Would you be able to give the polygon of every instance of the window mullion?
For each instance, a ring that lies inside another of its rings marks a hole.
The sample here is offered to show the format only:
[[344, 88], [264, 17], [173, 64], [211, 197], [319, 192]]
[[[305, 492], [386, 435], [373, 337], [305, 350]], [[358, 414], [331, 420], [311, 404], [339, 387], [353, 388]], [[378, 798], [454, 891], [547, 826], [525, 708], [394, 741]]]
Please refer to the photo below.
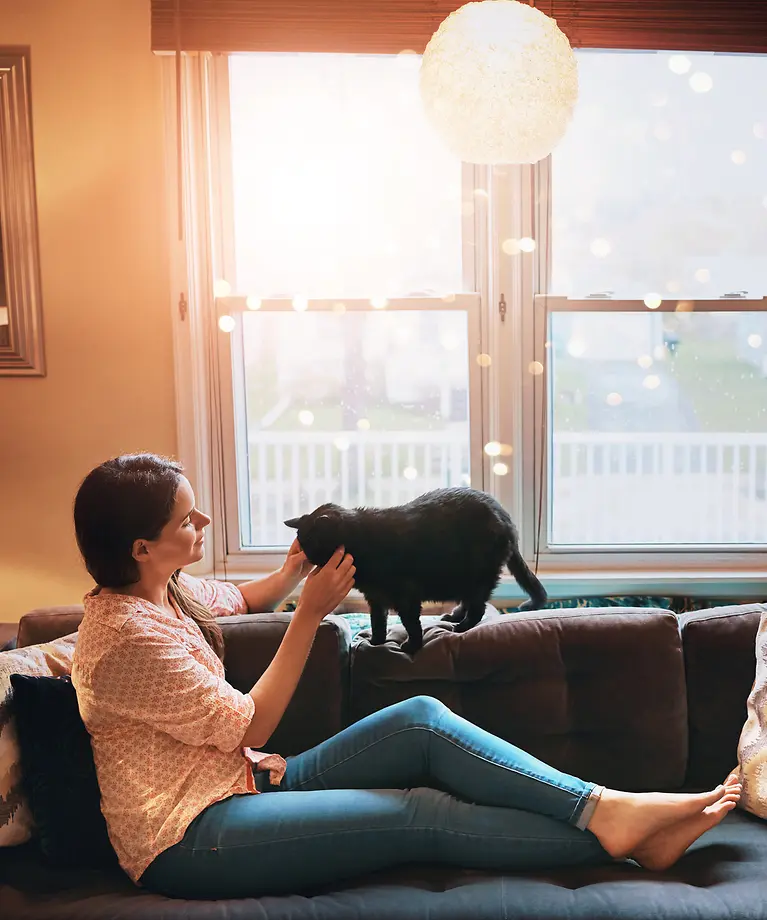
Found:
[[[539, 335], [540, 343], [535, 342], [536, 325], [533, 314], [536, 256], [519, 250], [517, 242], [525, 237], [537, 238], [534, 168], [529, 166], [511, 166], [495, 169], [493, 201], [496, 209], [493, 244], [495, 258], [493, 308], [491, 317], [492, 403], [491, 424], [498, 433], [495, 439], [514, 448], [509, 461], [510, 476], [492, 478], [495, 490], [516, 521], [520, 531], [522, 552], [528, 560], [533, 558], [537, 520], [536, 487], [538, 452], [535, 441], [539, 435], [536, 417], [536, 376], [530, 373], [532, 362], [538, 359], [537, 350], [543, 348], [545, 333]], [[506, 305], [505, 315], [497, 308], [502, 294]]]
[[470, 445], [471, 484], [475, 488], [491, 491], [489, 467], [483, 446], [490, 438], [490, 375], [484, 359], [478, 357], [489, 353], [489, 312], [491, 305], [492, 208], [490, 198], [490, 168], [463, 164], [465, 216], [463, 227], [464, 255], [464, 289], [479, 293], [479, 303], [476, 309], [470, 311], [468, 327], [468, 350]]

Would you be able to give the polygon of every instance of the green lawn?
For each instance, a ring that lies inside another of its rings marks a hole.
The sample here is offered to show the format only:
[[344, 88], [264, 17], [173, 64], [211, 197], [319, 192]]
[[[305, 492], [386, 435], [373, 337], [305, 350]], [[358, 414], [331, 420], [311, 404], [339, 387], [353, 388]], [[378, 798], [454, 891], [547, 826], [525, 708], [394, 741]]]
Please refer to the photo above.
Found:
[[[701, 431], [762, 433], [767, 432], [767, 381], [754, 366], [737, 358], [733, 344], [728, 340], [709, 341], [698, 339], [680, 345], [675, 356], [653, 366], [651, 372], [676, 381], [680, 392], [692, 406]], [[556, 359], [557, 378], [553, 404], [555, 429], [564, 432], [589, 430], [585, 396], [598, 378], [598, 370], [588, 362], [564, 356]], [[580, 404], [572, 399], [579, 390], [582, 396]]]
[[718, 432], [767, 432], [767, 381], [754, 366], [738, 359], [731, 342], [724, 340], [712, 341], [697, 341], [679, 346], [676, 358], [666, 365], [684, 393], [691, 402], [703, 431]]
[[[308, 399], [298, 403], [293, 403], [269, 428], [273, 431], [324, 431], [339, 432], [343, 426], [343, 411], [340, 406], [315, 403]], [[445, 420], [414, 410], [388, 406], [379, 406], [364, 410], [361, 417], [366, 418], [370, 423], [370, 430], [384, 431], [429, 430], [441, 430], [445, 428]], [[298, 413], [305, 409], [310, 410], [314, 416], [313, 424], [305, 426], [298, 420]], [[251, 412], [251, 420], [257, 422], [260, 417], [260, 412]]]
[[[680, 344], [675, 357], [655, 364], [652, 372], [675, 380], [694, 411], [701, 430], [711, 432], [767, 432], [767, 381], [754, 366], [739, 359], [730, 340], [691, 339]], [[588, 431], [586, 395], [597, 379], [597, 370], [592, 363], [563, 355], [556, 359], [557, 379], [553, 407], [555, 430], [560, 431]], [[270, 427], [276, 431], [341, 431], [343, 423], [343, 412], [341, 406], [308, 399], [294, 403]], [[382, 404], [364, 409], [360, 414], [370, 422], [371, 430], [384, 431], [437, 431], [445, 428], [445, 420], [419, 410]], [[248, 409], [250, 417], [255, 423], [276, 401], [276, 396], [263, 387], [251, 392]], [[313, 411], [314, 420], [311, 426], [302, 426], [297, 417], [302, 409]], [[576, 400], [580, 391], [581, 401]]]

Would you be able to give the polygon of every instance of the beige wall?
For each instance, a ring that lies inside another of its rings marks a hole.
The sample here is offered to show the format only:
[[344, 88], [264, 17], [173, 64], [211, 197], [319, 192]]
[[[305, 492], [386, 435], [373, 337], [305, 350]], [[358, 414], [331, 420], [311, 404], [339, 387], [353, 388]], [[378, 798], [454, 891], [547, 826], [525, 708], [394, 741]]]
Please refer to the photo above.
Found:
[[175, 430], [168, 255], [163, 186], [162, 118], [158, 60], [150, 53], [149, 0], [0, 0], [0, 45], [31, 45], [32, 98], [47, 378], [0, 378], [0, 621], [13, 621], [33, 606], [78, 602], [91, 583], [79, 560], [72, 533], [71, 504], [78, 482], [93, 465], [120, 452], [144, 449], [173, 454]]

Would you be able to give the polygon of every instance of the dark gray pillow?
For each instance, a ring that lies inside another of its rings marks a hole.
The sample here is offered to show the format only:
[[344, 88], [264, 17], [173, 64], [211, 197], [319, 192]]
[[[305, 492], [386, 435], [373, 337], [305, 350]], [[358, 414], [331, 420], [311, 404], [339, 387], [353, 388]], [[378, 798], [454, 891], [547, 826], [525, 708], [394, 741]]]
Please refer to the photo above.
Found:
[[89, 735], [80, 715], [75, 690], [69, 677], [46, 677], [11, 674], [12, 695], [10, 704], [18, 738], [23, 791], [28, 801], [38, 833], [41, 853], [50, 864], [61, 867], [93, 867], [115, 864], [116, 857], [109, 840], [105, 821], [100, 808], [100, 795]]

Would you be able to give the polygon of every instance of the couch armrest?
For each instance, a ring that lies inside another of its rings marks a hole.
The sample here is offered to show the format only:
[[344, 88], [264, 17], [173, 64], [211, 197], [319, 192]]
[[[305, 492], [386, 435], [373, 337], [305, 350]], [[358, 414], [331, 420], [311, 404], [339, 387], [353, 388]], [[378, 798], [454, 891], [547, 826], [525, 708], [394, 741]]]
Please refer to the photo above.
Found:
[[70, 634], [78, 629], [83, 615], [83, 605], [69, 605], [34, 609], [21, 617], [18, 628], [17, 645], [21, 647], [46, 643]]

